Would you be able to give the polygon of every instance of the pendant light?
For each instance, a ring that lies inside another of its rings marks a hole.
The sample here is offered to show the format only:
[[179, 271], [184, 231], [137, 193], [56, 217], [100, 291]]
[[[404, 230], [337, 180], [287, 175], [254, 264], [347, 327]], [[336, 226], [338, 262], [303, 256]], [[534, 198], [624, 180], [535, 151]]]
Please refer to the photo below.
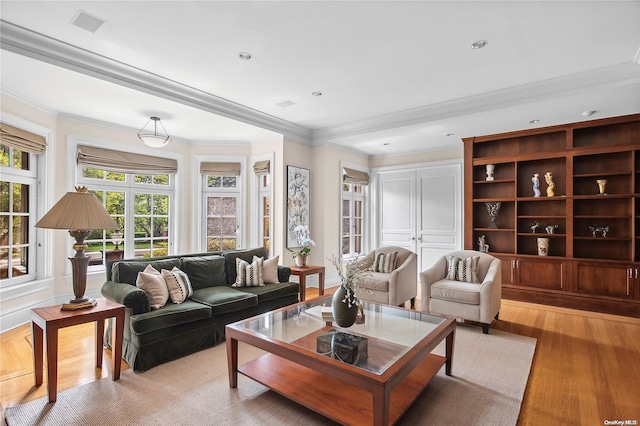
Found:
[[[152, 116], [142, 129], [137, 133], [138, 137], [148, 146], [155, 148], [160, 148], [165, 146], [170, 142], [170, 137], [167, 133], [164, 127], [160, 121], [160, 118]], [[148, 125], [153, 121], [153, 128]], [[159, 126], [161, 131], [159, 133]]]

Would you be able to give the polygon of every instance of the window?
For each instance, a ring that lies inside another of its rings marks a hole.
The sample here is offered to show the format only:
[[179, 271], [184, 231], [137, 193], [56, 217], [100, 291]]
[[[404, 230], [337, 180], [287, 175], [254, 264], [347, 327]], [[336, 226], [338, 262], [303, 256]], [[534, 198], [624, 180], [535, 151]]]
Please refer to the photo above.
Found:
[[[100, 200], [119, 226], [120, 230], [93, 230], [86, 240], [87, 246], [86, 254], [91, 258], [90, 265], [102, 265], [105, 261], [126, 258], [154, 257], [172, 254], [173, 236], [171, 231], [174, 194], [174, 174], [164, 173], [155, 174], [127, 173], [87, 166], [79, 159], [77, 183], [85, 186]], [[90, 147], [80, 146], [80, 152]]]
[[342, 202], [342, 253], [344, 257], [354, 257], [363, 254], [364, 250], [364, 243], [365, 215], [366, 187], [369, 183], [369, 175], [365, 172], [343, 167]]
[[0, 207], [0, 287], [36, 279], [35, 268], [36, 239], [34, 226], [35, 222], [37, 177], [37, 155], [6, 145], [0, 144]]
[[240, 200], [240, 176], [231, 176], [211, 175], [203, 174], [204, 184], [204, 194], [206, 241], [206, 251], [216, 251], [234, 249], [239, 247], [239, 238], [238, 234], [239, 226]]
[[270, 227], [270, 219], [271, 210], [270, 206], [271, 198], [271, 191], [270, 174], [265, 174], [263, 175], [258, 175], [259, 185], [259, 215], [260, 219], [259, 228], [259, 234], [261, 238], [262, 246], [266, 249], [267, 253], [270, 253], [271, 244]]

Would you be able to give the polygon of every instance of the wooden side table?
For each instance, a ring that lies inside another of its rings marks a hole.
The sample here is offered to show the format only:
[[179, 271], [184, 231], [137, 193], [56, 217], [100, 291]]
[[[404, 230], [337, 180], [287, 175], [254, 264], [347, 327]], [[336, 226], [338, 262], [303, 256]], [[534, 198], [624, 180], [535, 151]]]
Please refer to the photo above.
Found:
[[104, 320], [115, 316], [115, 327], [113, 327], [112, 350], [113, 366], [112, 377], [114, 381], [119, 379], [121, 370], [121, 363], [125, 310], [125, 306], [100, 297], [93, 308], [74, 311], [60, 311], [60, 305], [32, 309], [31, 315], [35, 381], [36, 386], [42, 385], [43, 379], [43, 333], [46, 339], [48, 394], [50, 403], [57, 401], [57, 368], [58, 346], [58, 330], [61, 328], [96, 321], [96, 367], [101, 368], [103, 359]]
[[299, 277], [300, 291], [300, 301], [305, 301], [306, 293], [306, 278], [308, 275], [319, 274], [319, 296], [324, 295], [324, 284], [325, 266], [309, 265], [306, 267], [290, 266], [291, 271], [292, 275], [295, 275]]

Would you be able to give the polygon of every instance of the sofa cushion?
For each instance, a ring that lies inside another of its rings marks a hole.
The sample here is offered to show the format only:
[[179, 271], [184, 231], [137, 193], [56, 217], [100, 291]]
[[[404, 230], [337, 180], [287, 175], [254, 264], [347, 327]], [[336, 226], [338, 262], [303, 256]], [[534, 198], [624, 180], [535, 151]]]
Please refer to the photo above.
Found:
[[143, 272], [138, 273], [136, 284], [137, 287], [145, 291], [150, 301], [150, 305], [152, 309], [157, 309], [165, 305], [169, 298], [169, 294], [166, 282], [164, 276], [158, 271], [150, 265], [147, 265]]
[[236, 260], [237, 272], [236, 281], [231, 287], [243, 287], [264, 286], [263, 276], [262, 278], [263, 270], [263, 262], [262, 258], [253, 258], [257, 260], [250, 263], [238, 258]]
[[181, 264], [180, 269], [184, 271], [189, 277], [193, 289], [196, 290], [202, 288], [214, 286], [226, 285], [225, 270], [225, 260], [224, 256], [214, 255], [210, 256], [184, 257], [180, 259]]
[[389, 292], [389, 283], [390, 273], [372, 272], [359, 278], [358, 283], [360, 287], [366, 289], [385, 292]]
[[253, 256], [252, 263], [259, 259], [263, 260], [263, 280], [265, 284], [275, 283], [279, 283], [278, 275], [278, 271], [279, 255], [278, 255], [270, 259], [265, 259], [257, 256]]
[[160, 272], [163, 269], [171, 270], [174, 267], [180, 267], [180, 262], [179, 258], [170, 258], [172, 259], [154, 260], [145, 260], [145, 259], [126, 261], [120, 261], [113, 264], [111, 277], [113, 282], [127, 283], [135, 286], [138, 273], [143, 271], [147, 265], [150, 265]]
[[253, 256], [267, 258], [267, 254], [264, 247], [260, 247], [255, 249], [237, 250], [226, 251], [222, 253], [226, 260], [225, 265], [226, 281], [228, 285], [230, 285], [236, 282], [237, 273], [236, 268], [236, 258], [239, 258], [249, 263], [252, 263]]
[[193, 290], [191, 286], [189, 278], [186, 273], [182, 271], [179, 268], [175, 267], [170, 271], [163, 269], [161, 272], [165, 279], [169, 293], [169, 295], [173, 303], [178, 304], [183, 302], [193, 294]]
[[447, 274], [446, 278], [450, 280], [454, 280], [466, 282], [477, 283], [478, 281], [478, 276], [479, 256], [475, 256], [469, 257], [463, 260], [455, 256], [447, 256]]
[[162, 329], [178, 325], [197, 321], [211, 317], [212, 311], [210, 307], [188, 299], [184, 303], [178, 304], [169, 303], [162, 308], [145, 313], [130, 316], [130, 325], [133, 332], [137, 334], [143, 334]]
[[445, 279], [444, 279], [431, 284], [431, 298], [474, 305], [480, 305], [480, 285], [476, 283], [470, 283]]
[[391, 273], [396, 267], [396, 260], [398, 255], [398, 251], [388, 253], [376, 252], [373, 264], [373, 272]]
[[241, 287], [240, 291], [246, 292], [257, 296], [259, 303], [292, 295], [297, 295], [299, 292], [299, 284], [295, 282], [286, 282], [284, 283], [275, 283], [259, 287]]
[[258, 298], [256, 295], [241, 291], [225, 286], [216, 286], [195, 290], [191, 298], [194, 301], [201, 303], [210, 307], [213, 315], [217, 315], [240, 310], [258, 305]]

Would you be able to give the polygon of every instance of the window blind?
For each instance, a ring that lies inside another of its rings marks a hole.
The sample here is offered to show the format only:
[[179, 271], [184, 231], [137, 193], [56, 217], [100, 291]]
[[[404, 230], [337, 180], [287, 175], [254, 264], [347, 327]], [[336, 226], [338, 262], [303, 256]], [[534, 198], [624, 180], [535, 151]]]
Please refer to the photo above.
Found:
[[78, 145], [77, 164], [89, 167], [122, 173], [143, 174], [150, 175], [159, 174], [176, 174], [178, 169], [178, 164], [177, 160], [160, 157], [144, 155], [89, 146]]
[[241, 172], [241, 164], [233, 162], [202, 162], [200, 165], [200, 171], [202, 175], [225, 176], [240, 176]]
[[15, 149], [35, 154], [41, 154], [45, 152], [47, 147], [46, 139], [42, 136], [14, 127], [4, 123], [0, 123], [0, 143]]
[[255, 174], [260, 175], [270, 174], [270, 160], [266, 160], [262, 161], [259, 161], [254, 164], [253, 169]]
[[344, 167], [343, 170], [343, 182], [345, 183], [361, 185], [368, 185], [370, 181], [370, 178], [368, 173]]

